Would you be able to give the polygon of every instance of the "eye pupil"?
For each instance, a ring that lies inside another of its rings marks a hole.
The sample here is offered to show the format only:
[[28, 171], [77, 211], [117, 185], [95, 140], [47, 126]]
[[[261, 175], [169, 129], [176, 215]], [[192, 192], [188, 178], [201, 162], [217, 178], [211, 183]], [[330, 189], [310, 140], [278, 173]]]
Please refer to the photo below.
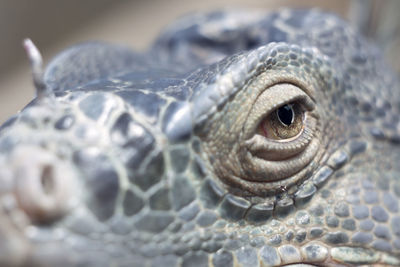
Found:
[[292, 105], [288, 105], [288, 104], [279, 108], [276, 112], [277, 112], [277, 116], [280, 122], [285, 126], [289, 126], [293, 123], [294, 119], [294, 111], [292, 107]]

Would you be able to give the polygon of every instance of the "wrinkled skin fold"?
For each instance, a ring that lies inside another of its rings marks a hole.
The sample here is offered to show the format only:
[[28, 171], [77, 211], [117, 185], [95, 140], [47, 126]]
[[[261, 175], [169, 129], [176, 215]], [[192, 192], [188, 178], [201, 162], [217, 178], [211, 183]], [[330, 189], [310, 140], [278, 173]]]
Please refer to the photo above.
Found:
[[[125, 47], [97, 42], [76, 45], [62, 52], [47, 65], [43, 78], [46, 90], [0, 128], [0, 266], [283, 266], [400, 266], [400, 146], [400, 88], [398, 78], [385, 63], [378, 49], [334, 15], [315, 10], [283, 10], [274, 12], [254, 11], [221, 11], [184, 17], [169, 26], [146, 53], [136, 53]], [[287, 128], [295, 122], [294, 131]]]

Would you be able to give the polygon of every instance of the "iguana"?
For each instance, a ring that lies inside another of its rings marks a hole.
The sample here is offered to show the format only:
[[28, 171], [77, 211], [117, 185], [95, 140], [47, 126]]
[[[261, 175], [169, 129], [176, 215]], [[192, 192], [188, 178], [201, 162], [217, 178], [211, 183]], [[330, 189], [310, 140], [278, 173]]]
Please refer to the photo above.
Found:
[[31, 60], [37, 97], [20, 112], [2, 125], [0, 133], [0, 266], [287, 266], [400, 266], [400, 115], [400, 95], [399, 79], [385, 62], [379, 50], [335, 15], [317, 10], [299, 10], [283, 9], [275, 12], [255, 11], [220, 11], [183, 17], [165, 30], [147, 52], [137, 53], [125, 47], [99, 42], [83, 43], [67, 49], [54, 58], [42, 73], [40, 55], [32, 43], [25, 42]]

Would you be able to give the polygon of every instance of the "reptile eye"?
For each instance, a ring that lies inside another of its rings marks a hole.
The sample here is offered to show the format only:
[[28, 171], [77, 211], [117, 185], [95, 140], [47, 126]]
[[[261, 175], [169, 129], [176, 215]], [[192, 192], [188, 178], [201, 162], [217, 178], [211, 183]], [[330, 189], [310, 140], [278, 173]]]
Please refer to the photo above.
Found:
[[[292, 186], [300, 184], [308, 173], [317, 165], [312, 163], [323, 155], [320, 149], [321, 133], [320, 110], [314, 100], [314, 87], [308, 84], [301, 83], [297, 84], [286, 82], [270, 84], [270, 78], [266, 73], [262, 73], [253, 80], [241, 91], [242, 95], [234, 97], [229, 104], [223, 106], [223, 114], [235, 114], [235, 116], [220, 116], [218, 123], [212, 122], [206, 126], [207, 132], [198, 132], [205, 141], [205, 152], [211, 155], [212, 165], [221, 180], [236, 193], [248, 196], [272, 196], [282, 193], [282, 188], [286, 191], [291, 190]], [[238, 192], [237, 188], [245, 189]]]
[[245, 140], [242, 147], [243, 149], [239, 156], [239, 161], [245, 173], [239, 175], [243, 180], [259, 182], [265, 183], [262, 194], [271, 190], [278, 190], [281, 185], [289, 186], [294, 183], [302, 176], [299, 172], [313, 160], [317, 153], [319, 145], [318, 127], [318, 114], [313, 99], [301, 88], [295, 85], [287, 83], [283, 83], [267, 87], [254, 101], [243, 130], [243, 137]]
[[292, 103], [283, 105], [275, 110], [269, 115], [260, 123], [259, 130], [261, 134], [268, 138], [278, 140], [283, 140], [287, 139], [292, 138], [300, 134], [303, 129], [303, 125], [304, 113], [301, 107], [298, 103], [294, 102]]

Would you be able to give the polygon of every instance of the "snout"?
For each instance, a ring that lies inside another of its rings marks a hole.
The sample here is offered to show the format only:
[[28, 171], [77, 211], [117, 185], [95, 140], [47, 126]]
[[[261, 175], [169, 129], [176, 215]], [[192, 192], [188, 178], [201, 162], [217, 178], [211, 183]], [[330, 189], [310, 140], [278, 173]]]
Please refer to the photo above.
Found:
[[49, 224], [55, 222], [66, 214], [73, 208], [76, 197], [76, 175], [74, 169], [65, 161], [49, 151], [43, 148], [37, 146], [21, 144], [6, 155], [1, 155], [0, 162], [0, 266], [16, 266], [25, 265], [27, 261], [32, 255], [33, 249], [29, 240], [29, 232], [32, 226]]
[[28, 216], [33, 221], [39, 223], [45, 223], [56, 219], [66, 213], [73, 206], [75, 174], [72, 168], [65, 162], [50, 152], [42, 148], [34, 146], [22, 146], [16, 148], [10, 156], [9, 165], [4, 169], [11, 169], [8, 173], [8, 181], [11, 193], [13, 194], [18, 205]]

